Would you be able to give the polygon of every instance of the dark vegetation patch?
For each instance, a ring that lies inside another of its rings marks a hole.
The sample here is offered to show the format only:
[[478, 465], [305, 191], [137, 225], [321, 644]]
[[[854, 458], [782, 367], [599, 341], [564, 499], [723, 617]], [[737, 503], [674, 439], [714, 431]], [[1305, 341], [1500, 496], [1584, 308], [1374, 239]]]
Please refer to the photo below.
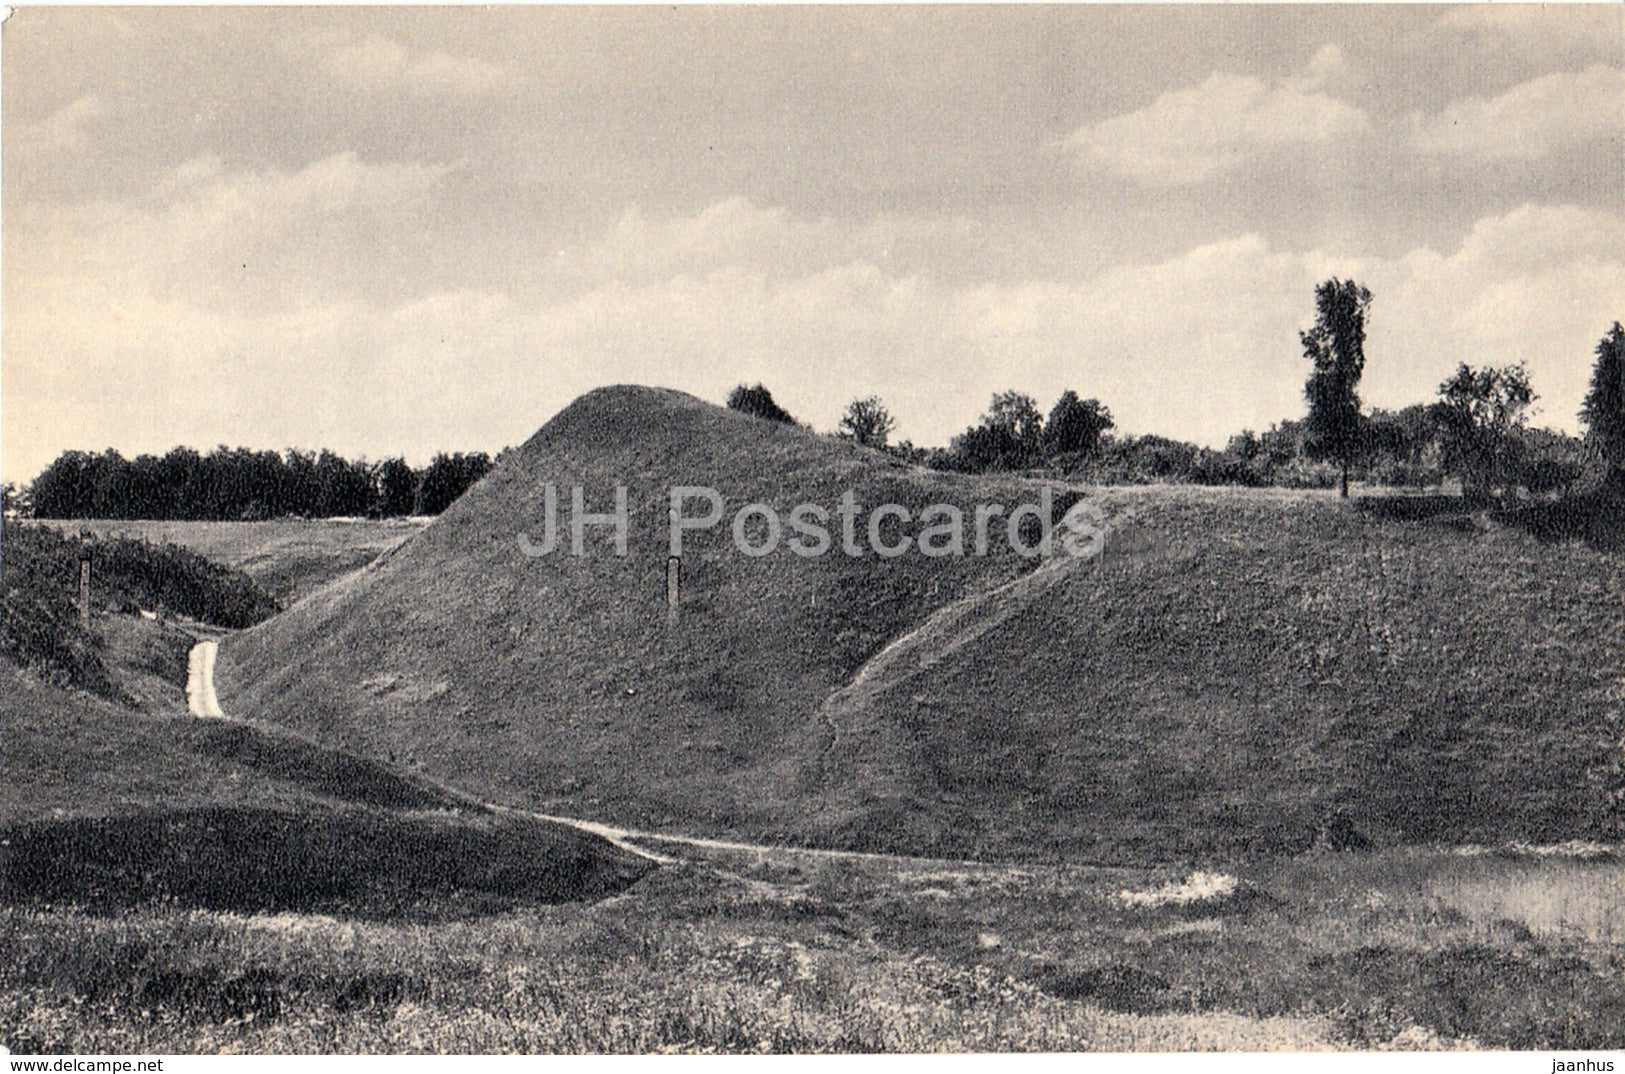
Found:
[[1353, 501], [1362, 513], [1377, 519], [1426, 522], [1468, 534], [1480, 529], [1479, 517], [1527, 533], [1543, 543], [1580, 542], [1597, 551], [1615, 553], [1625, 550], [1625, 497], [1605, 486], [1591, 491], [1553, 499], [1505, 502], [1488, 497], [1475, 498], [1449, 495], [1416, 495], [1364, 496]]
[[222, 566], [186, 548], [171, 544], [157, 545], [128, 537], [92, 541], [95, 577], [101, 577], [105, 596], [100, 599], [121, 611], [143, 609], [170, 614], [229, 629], [247, 628], [280, 612], [279, 603], [242, 572]]
[[1188, 1008], [1188, 1002], [1171, 993], [1169, 981], [1164, 977], [1129, 964], [1115, 963], [1075, 970], [1055, 969], [1040, 977], [1039, 984], [1048, 993], [1062, 999], [1090, 1001], [1105, 1009], [1125, 1013], [1153, 1013]]
[[1544, 542], [1581, 541], [1600, 551], [1625, 552], [1625, 493], [1604, 489], [1589, 495], [1527, 505], [1502, 512], [1498, 517], [1506, 524], [1520, 528]]
[[261, 621], [281, 610], [275, 600], [242, 572], [223, 567], [177, 545], [159, 545], [127, 538], [91, 538], [82, 543], [44, 526], [27, 526], [7, 520], [0, 535], [0, 649], [6, 658], [35, 670], [51, 683], [89, 690], [114, 700], [128, 700], [109, 669], [101, 638], [81, 627], [78, 604], [81, 550], [88, 547], [92, 558], [92, 600], [95, 610], [134, 614], [141, 610], [183, 617], [223, 628], [242, 628]]
[[[272, 964], [225, 965], [200, 957], [189, 958], [172, 944], [154, 936], [29, 950], [7, 971], [14, 979], [38, 981], [92, 1009], [110, 1010], [126, 1022], [147, 1019], [155, 1012], [173, 1012], [191, 1024], [262, 1024], [285, 1018], [297, 1010], [320, 1010], [330, 1015], [361, 1015], [385, 1019], [403, 1002], [427, 1003], [437, 989], [477, 971], [472, 964], [437, 965], [435, 975], [361, 966], [337, 968]], [[60, 1042], [25, 1032], [8, 1036], [6, 1043], [13, 1053], [32, 1054], [63, 1050]]]
[[80, 628], [77, 600], [79, 573], [77, 549], [56, 532], [6, 521], [0, 534], [0, 653], [13, 662], [33, 668], [49, 682], [88, 690], [117, 700], [123, 697], [97, 650], [96, 640]]
[[324, 796], [376, 807], [398, 809], [468, 809], [472, 801], [412, 779], [379, 762], [327, 748], [290, 734], [277, 734], [246, 724], [208, 721], [191, 725], [182, 733], [188, 744], [199, 754], [250, 767], [264, 775]]
[[1333, 955], [1313, 957], [1308, 964], [1310, 980], [1321, 982], [1314, 999], [1337, 1017], [1355, 1043], [1368, 1044], [1388, 1039], [1411, 1023], [1421, 1025], [1447, 1037], [1470, 1038], [1487, 1047], [1500, 1049], [1590, 1050], [1618, 1048], [1625, 1039], [1625, 982], [1617, 964], [1600, 972], [1587, 958], [1529, 941], [1502, 946], [1463, 942], [1434, 950], [1420, 950], [1376, 944]]
[[436, 919], [472, 917], [524, 905], [600, 898], [624, 889], [647, 870], [647, 864], [594, 838], [556, 825], [514, 817], [400, 816], [360, 810], [294, 813], [243, 807], [208, 807], [117, 816], [27, 823], [0, 830], [5, 873], [0, 894], [7, 904], [70, 904], [105, 913], [154, 902], [237, 912], [295, 911], [337, 913], [358, 917]]

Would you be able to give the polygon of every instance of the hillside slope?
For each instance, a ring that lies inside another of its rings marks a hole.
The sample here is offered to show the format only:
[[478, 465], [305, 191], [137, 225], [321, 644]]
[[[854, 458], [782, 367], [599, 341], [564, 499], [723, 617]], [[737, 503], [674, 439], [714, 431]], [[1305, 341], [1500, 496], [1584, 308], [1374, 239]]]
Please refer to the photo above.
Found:
[[[1116, 528], [1100, 561], [1023, 561], [997, 537], [987, 557], [740, 555], [726, 526], [688, 536], [681, 629], [664, 627], [667, 490], [676, 484], [717, 487], [732, 513], [748, 502], [834, 505], [847, 488], [865, 505], [1035, 501], [1032, 484], [922, 472], [872, 452], [721, 410], [674, 392], [616, 387], [574, 402], [435, 523], [391, 554], [222, 646], [219, 687], [226, 711], [286, 722], [354, 751], [398, 760], [496, 799], [632, 825], [853, 847], [1018, 857], [1061, 853], [1120, 860], [1393, 841], [1571, 837], [1614, 830], [1625, 682], [1625, 566], [1618, 555], [1581, 544], [1547, 543], [1486, 521], [1382, 518], [1316, 495], [1190, 490], [1112, 491], [1101, 499]], [[633, 523], [625, 559], [589, 532], [587, 556], [568, 555], [569, 490], [582, 486], [589, 510], [607, 510], [616, 483], [628, 486]], [[535, 559], [519, 551], [519, 533], [540, 539], [546, 484], [559, 488], [561, 550]]]
[[[458, 785], [520, 804], [572, 806], [599, 819], [709, 831], [762, 832], [787, 819], [772, 767], [801, 749], [818, 706], [887, 641], [942, 603], [1032, 569], [999, 538], [986, 558], [940, 559], [791, 555], [786, 549], [755, 559], [736, 552], [727, 523], [690, 533], [684, 548], [683, 627], [669, 633], [664, 612], [669, 487], [713, 486], [726, 498], [727, 518], [753, 500], [788, 508], [805, 500], [833, 507], [848, 488], [866, 505], [976, 499], [986, 486], [1011, 504], [1036, 497], [1030, 488], [915, 472], [873, 452], [722, 410], [675, 392], [607, 388], [567, 408], [421, 534], [367, 568], [309, 597], [287, 614], [223, 643], [217, 681], [225, 711], [286, 721], [346, 747], [415, 764]], [[627, 557], [616, 556], [604, 529], [587, 531], [585, 556], [571, 555], [569, 527], [571, 489], [580, 486], [589, 511], [609, 510], [617, 483], [627, 486], [631, 520]], [[541, 541], [547, 484], [559, 490], [559, 549], [529, 558], [518, 547], [521, 532]]]
[[70, 535], [85, 531], [104, 538], [123, 536], [160, 544], [168, 543], [187, 548], [214, 562], [245, 573], [285, 607], [343, 575], [361, 567], [414, 534], [425, 522], [417, 518], [350, 520], [285, 518], [265, 521], [220, 521], [38, 520], [32, 524]]
[[1002, 592], [989, 601], [972, 645], [943, 637], [832, 699], [825, 716], [842, 729], [841, 747], [827, 761], [816, 837], [849, 844], [953, 845], [990, 853], [1011, 845], [1062, 846], [1089, 856], [1129, 858], [1389, 843], [1619, 838], [1625, 742], [1625, 561], [1580, 543], [1548, 544], [1483, 519], [1383, 521], [1331, 499], [1222, 490], [1116, 491], [1114, 514], [1136, 516], [1118, 551], [1020, 597]]

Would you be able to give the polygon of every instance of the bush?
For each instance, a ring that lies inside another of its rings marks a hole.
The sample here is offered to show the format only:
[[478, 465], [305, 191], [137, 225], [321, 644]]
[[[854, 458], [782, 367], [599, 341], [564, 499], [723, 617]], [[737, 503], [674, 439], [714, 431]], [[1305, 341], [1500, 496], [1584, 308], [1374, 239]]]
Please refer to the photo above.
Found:
[[[36, 670], [49, 681], [86, 689], [117, 699], [122, 699], [98, 653], [98, 640], [81, 629], [77, 599], [81, 544], [51, 529], [7, 520], [0, 538], [0, 590], [4, 593], [0, 615], [0, 649], [7, 659]], [[98, 608], [142, 608], [187, 617], [216, 626], [243, 629], [279, 612], [278, 602], [243, 573], [220, 566], [184, 548], [120, 538], [92, 540], [93, 602]]]
[[122, 699], [97, 651], [96, 640], [81, 629], [76, 598], [78, 579], [78, 549], [54, 530], [28, 526], [7, 520], [0, 535], [0, 654], [7, 660], [36, 670], [44, 679], [57, 685], [76, 687], [117, 699]]
[[1251, 487], [1261, 486], [1268, 483], [1265, 473], [1251, 461], [1229, 452], [1220, 452], [1205, 450], [1198, 454], [1191, 466], [1189, 477], [1194, 483], [1206, 485], [1239, 485]]
[[726, 401], [727, 408], [768, 421], [786, 424], [797, 424], [792, 415], [777, 404], [768, 389], [759, 383], [751, 387], [741, 384], [736, 386], [729, 394]]
[[96, 541], [93, 546], [94, 568], [107, 590], [118, 593], [121, 606], [132, 603], [141, 608], [164, 611], [217, 626], [241, 630], [262, 621], [282, 610], [276, 600], [243, 572], [221, 566], [185, 548], [171, 544], [157, 545], [144, 541], [124, 538]]

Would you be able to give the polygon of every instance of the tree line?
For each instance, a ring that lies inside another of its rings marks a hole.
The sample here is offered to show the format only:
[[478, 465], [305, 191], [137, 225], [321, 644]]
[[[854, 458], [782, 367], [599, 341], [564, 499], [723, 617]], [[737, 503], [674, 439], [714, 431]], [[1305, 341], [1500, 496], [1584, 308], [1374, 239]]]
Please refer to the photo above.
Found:
[[[1105, 403], [1066, 389], [1046, 413], [1032, 396], [1015, 390], [996, 393], [979, 420], [939, 449], [892, 442], [896, 419], [876, 395], [851, 400], [834, 435], [934, 469], [964, 472], [1043, 470], [1101, 484], [1160, 481], [1340, 488], [1346, 497], [1351, 474], [1382, 485], [1424, 487], [1455, 476], [1468, 495], [1566, 491], [1594, 474], [1602, 486], [1625, 493], [1625, 329], [1617, 321], [1597, 345], [1590, 386], [1580, 413], [1584, 438], [1528, 426], [1536, 396], [1523, 363], [1474, 367], [1464, 363], [1438, 387], [1436, 400], [1393, 411], [1364, 408], [1359, 395], [1372, 293], [1356, 281], [1331, 278], [1315, 287], [1315, 324], [1298, 335], [1310, 369], [1304, 391], [1309, 413], [1258, 432], [1243, 429], [1220, 451], [1156, 435], [1116, 436], [1113, 414]], [[221, 446], [205, 455], [187, 447], [127, 460], [117, 452], [65, 451], [24, 490], [5, 485], [4, 509], [46, 518], [230, 520], [308, 517], [433, 515], [440, 513], [494, 466], [485, 452], [440, 454], [421, 470], [396, 457], [377, 462], [346, 459], [332, 451], [259, 451]], [[763, 420], [800, 425], [763, 384], [740, 385], [727, 396], [727, 407]]]
[[60, 454], [24, 491], [6, 487], [7, 508], [42, 518], [95, 518], [180, 520], [254, 520], [284, 517], [392, 517], [439, 514], [491, 469], [494, 461], [484, 452], [437, 454], [426, 467], [415, 468], [399, 457], [374, 463], [363, 459], [347, 459], [331, 451], [259, 451], [221, 446], [206, 454], [180, 446], [160, 456], [144, 454], [129, 460], [113, 449], [98, 453], [70, 451]]
[[[1536, 494], [1568, 491], [1589, 478], [1607, 488], [1625, 492], [1625, 330], [1617, 321], [1598, 343], [1590, 386], [1580, 413], [1584, 437], [1529, 426], [1528, 418], [1537, 397], [1524, 364], [1475, 367], [1463, 363], [1439, 385], [1435, 400], [1394, 411], [1364, 407], [1357, 391], [1367, 362], [1364, 347], [1373, 295], [1357, 281], [1332, 278], [1316, 286], [1314, 323], [1299, 339], [1310, 368], [1304, 391], [1309, 413], [1302, 419], [1281, 421], [1262, 432], [1242, 430], [1220, 451], [1156, 435], [1113, 436], [1113, 415], [1103, 402], [1067, 389], [1045, 415], [1033, 397], [1015, 390], [996, 393], [981, 418], [943, 448], [918, 448], [909, 442], [891, 443], [896, 420], [878, 396], [853, 399], [840, 420], [837, 436], [934, 469], [969, 472], [1045, 470], [1103, 484], [1162, 481], [1221, 484], [1339, 487], [1346, 497], [1352, 475], [1386, 486], [1425, 487], [1455, 477], [1469, 497], [1503, 494], [1520, 489]], [[737, 386], [726, 400], [729, 408], [767, 420], [799, 425], [762, 384]]]

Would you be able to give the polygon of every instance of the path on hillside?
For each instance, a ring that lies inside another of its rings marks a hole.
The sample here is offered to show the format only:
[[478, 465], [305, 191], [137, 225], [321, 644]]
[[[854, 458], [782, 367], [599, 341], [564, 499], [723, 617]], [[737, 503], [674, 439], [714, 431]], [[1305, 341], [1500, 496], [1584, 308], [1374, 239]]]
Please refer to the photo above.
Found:
[[[963, 860], [761, 844], [664, 833], [620, 827], [583, 819], [516, 808], [476, 798], [458, 789], [455, 794], [494, 813], [525, 817], [569, 827], [602, 838], [622, 850], [658, 864], [672, 864], [680, 860], [637, 844], [644, 843], [664, 844], [711, 851], [758, 854], [789, 854], [822, 860], [897, 862], [984, 868], [996, 867], [992, 863]], [[224, 714], [218, 705], [213, 673], [219, 644], [211, 639], [196, 642], [189, 654], [188, 705], [193, 715], [242, 722]]]
[[189, 653], [188, 662], [188, 679], [186, 689], [189, 710], [193, 715], [211, 718], [224, 718], [224, 714], [219, 705], [214, 684], [214, 668], [219, 644], [213, 640], [203, 640], [194, 644]]
[[861, 666], [851, 681], [828, 696], [818, 711], [830, 737], [821, 754], [819, 765], [828, 765], [842, 739], [838, 717], [844, 717], [872, 702], [880, 693], [915, 674], [927, 670], [993, 631], [1092, 562], [1094, 557], [1082, 558], [1059, 554], [1035, 569], [992, 589], [970, 594], [941, 607], [913, 628], [899, 635]]

